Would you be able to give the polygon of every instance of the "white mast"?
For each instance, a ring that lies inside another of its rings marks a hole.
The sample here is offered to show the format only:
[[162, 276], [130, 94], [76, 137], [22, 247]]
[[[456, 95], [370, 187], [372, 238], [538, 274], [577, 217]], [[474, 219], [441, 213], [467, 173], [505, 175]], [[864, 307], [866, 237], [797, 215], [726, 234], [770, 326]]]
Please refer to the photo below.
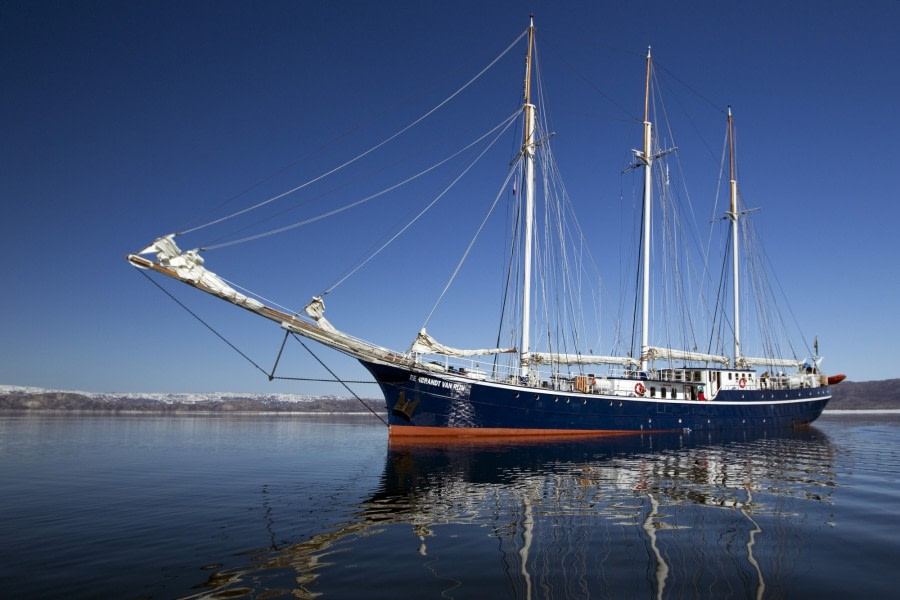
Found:
[[648, 371], [647, 353], [649, 345], [649, 293], [650, 281], [649, 277], [650, 261], [651, 221], [652, 165], [653, 159], [651, 147], [652, 137], [652, 126], [649, 120], [649, 95], [651, 66], [652, 62], [650, 49], [648, 46], [644, 120], [643, 152], [634, 152], [639, 161], [643, 163], [644, 169], [643, 220], [643, 268], [642, 291], [642, 331], [641, 354], [641, 371]]
[[737, 185], [735, 175], [733, 127], [731, 107], [729, 105], [728, 112], [729, 160], [730, 164], [730, 211], [726, 216], [732, 220], [733, 285], [733, 311], [734, 333], [734, 366], [738, 366], [741, 354], [740, 343], [739, 282], [739, 229], [738, 224], [739, 214], [737, 208]]
[[522, 309], [523, 313], [520, 355], [521, 359], [521, 376], [528, 376], [528, 367], [530, 356], [530, 330], [531, 312], [530, 308], [531, 284], [531, 272], [534, 218], [534, 167], [535, 145], [535, 107], [531, 102], [531, 70], [534, 33], [533, 18], [532, 13], [529, 27], [528, 50], [526, 60], [526, 67], [524, 93], [524, 132], [523, 151], [525, 162], [525, 234], [523, 294]]

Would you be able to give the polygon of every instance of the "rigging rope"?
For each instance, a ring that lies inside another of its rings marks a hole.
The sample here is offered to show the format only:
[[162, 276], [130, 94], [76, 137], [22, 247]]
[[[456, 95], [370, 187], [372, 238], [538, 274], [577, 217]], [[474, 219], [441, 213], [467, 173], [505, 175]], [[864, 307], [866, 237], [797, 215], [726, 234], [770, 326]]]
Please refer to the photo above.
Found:
[[180, 232], [175, 235], [184, 235], [220, 223], [264, 206], [306, 187], [352, 164], [392, 141], [427, 118], [465, 90], [485, 73], [516, 45], [528, 31], [527, 28], [503, 51], [477, 74], [462, 86], [433, 108], [397, 132], [353, 158], [317, 177], [287, 191], [249, 207], [204, 224]]
[[151, 277], [142, 269], [136, 269], [152, 283], [162, 291], [170, 298], [213, 333], [255, 367], [261, 372], [268, 377], [270, 376], [265, 370], [225, 338], [210, 325]]
[[[322, 295], [328, 294], [340, 285], [374, 258], [408, 229], [440, 200], [457, 183], [473, 168], [504, 133], [515, 120], [514, 118], [510, 118], [497, 135], [471, 163], [437, 196], [408, 223], [382, 245], [372, 254], [353, 269], [325, 290]], [[508, 175], [503, 187], [510, 180]], [[499, 196], [494, 202], [495, 206]], [[491, 131], [496, 131], [496, 127]]]
[[389, 424], [377, 413], [370, 407], [342, 380], [316, 355], [312, 351], [296, 334], [291, 333], [292, 337], [295, 339], [334, 377], [334, 381], [341, 383], [366, 409], [374, 415], [386, 426]]
[[[142, 269], [138, 269], [139, 272], [177, 304], [197, 320], [262, 373], [270, 380], [283, 380], [340, 383], [364, 406], [386, 425], [388, 424], [346, 385], [347, 383], [362, 384], [372, 384], [377, 382], [360, 380], [342, 380], [298, 338], [292, 334], [323, 367], [332, 375], [334, 379], [325, 379], [309, 378], [274, 376], [274, 366], [272, 374], [268, 373], [259, 365], [217, 331], [210, 325], [151, 277]], [[280, 359], [281, 351], [278, 353]]]
[[[490, 216], [493, 212], [508, 183], [515, 173], [518, 162], [517, 160], [510, 168], [508, 174], [488, 211], [475, 233], [464, 253], [450, 277], [444, 288], [424, 322], [422, 327], [425, 328], [451, 285], [469, 254], [475, 242], [484, 228]], [[480, 154], [477, 160], [481, 158]], [[447, 191], [446, 189], [441, 195]], [[464, 172], [460, 177], [465, 174]]]
[[501, 127], [505, 130], [509, 125], [510, 120], [515, 119], [520, 111], [518, 111], [477, 139], [444, 159], [408, 178], [371, 195], [344, 206], [301, 221], [265, 232], [226, 242], [204, 246], [202, 250], [206, 251], [222, 248], [247, 242], [278, 234], [292, 229], [312, 223], [356, 207], [390, 192], [436, 169], [483, 140]]

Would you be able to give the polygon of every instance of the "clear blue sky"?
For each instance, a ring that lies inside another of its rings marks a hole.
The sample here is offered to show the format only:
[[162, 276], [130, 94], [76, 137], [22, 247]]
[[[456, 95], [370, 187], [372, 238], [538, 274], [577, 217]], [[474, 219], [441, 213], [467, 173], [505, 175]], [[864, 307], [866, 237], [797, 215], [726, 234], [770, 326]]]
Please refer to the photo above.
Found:
[[[563, 57], [572, 70], [552, 99], [561, 116], [554, 126], [573, 196], [582, 190], [613, 198], [619, 194], [622, 160], [639, 142], [632, 123], [641, 110], [643, 54], [651, 44], [657, 64], [686, 84], [678, 93], [707, 108], [713, 132], [697, 150], [716, 168], [722, 108], [732, 103], [738, 120], [743, 193], [762, 207], [770, 256], [782, 257], [778, 275], [807, 336], [818, 335], [827, 370], [860, 380], [900, 377], [895, 357], [900, 328], [897, 311], [900, 274], [895, 227], [900, 226], [895, 145], [900, 136], [899, 2], [894, 0], [795, 2], [390, 2], [54, 2], [7, 0], [0, 8], [0, 123], [1, 280], [0, 309], [0, 383], [93, 391], [215, 391], [345, 393], [336, 386], [270, 382], [134, 271], [123, 258], [160, 235], [184, 228], [224, 201], [273, 173], [272, 187], [287, 188], [379, 141], [443, 98], [495, 56], [526, 27], [528, 14], [535, 11], [539, 50], [548, 61]], [[420, 311], [410, 323], [386, 317], [390, 304], [421, 295], [426, 313], [435, 297], [433, 288], [416, 289], [416, 262], [384, 279], [363, 278], [370, 288], [349, 294], [371, 303], [370, 313], [353, 313], [336, 298], [328, 313], [344, 329], [374, 342], [405, 347], [425, 315]], [[321, 287], [316, 268], [358, 256], [342, 244], [346, 223], [332, 226], [305, 252], [276, 238], [262, 249], [284, 266], [280, 276], [291, 285], [276, 298], [298, 308]], [[181, 286], [167, 286], [266, 367], [272, 365], [280, 340], [278, 329]], [[210, 269], [264, 292], [263, 276], [274, 277], [271, 265], [224, 250], [208, 257]], [[293, 348], [283, 375], [328, 377], [301, 349]], [[499, 92], [489, 120], [513, 113], [518, 89]], [[419, 269], [443, 251], [425, 239], [414, 239]], [[363, 377], [364, 371], [345, 360], [333, 360], [346, 378]], [[514, 59], [508, 82], [522, 80]], [[360, 386], [360, 394], [377, 394], [375, 388]]]

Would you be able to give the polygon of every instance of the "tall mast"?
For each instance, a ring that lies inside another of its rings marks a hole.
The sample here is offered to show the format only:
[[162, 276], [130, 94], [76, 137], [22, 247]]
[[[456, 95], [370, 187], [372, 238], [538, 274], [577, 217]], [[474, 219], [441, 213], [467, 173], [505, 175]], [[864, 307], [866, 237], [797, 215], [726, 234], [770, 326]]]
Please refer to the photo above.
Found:
[[531, 311], [530, 307], [531, 293], [531, 277], [533, 246], [534, 208], [534, 167], [535, 145], [535, 108], [531, 101], [531, 79], [532, 55], [534, 35], [533, 15], [532, 13], [528, 33], [528, 49], [526, 59], [526, 66], [524, 88], [524, 137], [522, 150], [525, 161], [525, 236], [523, 292], [522, 311], [523, 311], [520, 355], [521, 359], [521, 376], [527, 376], [530, 350], [530, 331]]
[[736, 368], [741, 355], [740, 342], [739, 282], [739, 230], [738, 223], [739, 215], [737, 207], [737, 187], [735, 170], [733, 124], [731, 108], [729, 105], [727, 118], [728, 126], [729, 148], [730, 188], [730, 210], [727, 216], [732, 220], [733, 285], [733, 311], [734, 333], [734, 364]]
[[649, 346], [649, 325], [650, 257], [651, 223], [652, 163], [654, 158], [652, 154], [652, 126], [649, 120], [649, 107], [650, 81], [652, 60], [649, 46], [648, 48], [645, 93], [643, 151], [634, 153], [644, 167], [643, 220], [643, 258], [642, 299], [642, 331], [641, 354], [641, 371], [648, 371], [647, 351]]

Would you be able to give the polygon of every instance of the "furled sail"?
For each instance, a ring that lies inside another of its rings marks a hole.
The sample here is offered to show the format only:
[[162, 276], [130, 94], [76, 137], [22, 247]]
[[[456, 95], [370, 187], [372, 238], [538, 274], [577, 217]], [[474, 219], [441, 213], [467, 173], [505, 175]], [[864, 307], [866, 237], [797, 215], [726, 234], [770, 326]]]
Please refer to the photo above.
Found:
[[725, 356], [708, 354], [667, 348], [648, 346], [642, 356], [642, 360], [677, 360], [707, 362], [719, 363], [728, 366], [730, 362], [729, 358]]
[[309, 304], [304, 309], [308, 316], [315, 320], [318, 326], [322, 329], [331, 332], [337, 332], [336, 328], [324, 317], [325, 307], [323, 299], [319, 296], [315, 296]]
[[635, 366], [640, 364], [638, 360], [629, 357], [602, 356], [586, 354], [571, 354], [543, 353], [533, 352], [528, 355], [529, 362], [532, 364], [553, 364], [576, 365], [607, 364], [625, 366]]
[[320, 296], [315, 298], [306, 309], [307, 314], [316, 321], [317, 327], [301, 320], [297, 316], [282, 312], [236, 291], [217, 275], [203, 267], [204, 261], [195, 250], [182, 252], [175, 243], [173, 234], [158, 239], [138, 254], [155, 253], [157, 261], [153, 262], [136, 255], [129, 255], [128, 259], [134, 265], [143, 269], [152, 269], [178, 279], [266, 318], [280, 323], [282, 327], [328, 346], [357, 357], [373, 358], [397, 364], [407, 361], [402, 355], [345, 334], [333, 327], [324, 317], [325, 306]]
[[331, 347], [351, 354], [355, 356], [365, 356], [396, 362], [402, 360], [401, 356], [387, 349], [353, 337], [337, 329], [324, 317], [325, 309], [324, 301], [321, 296], [315, 296], [303, 310], [316, 322], [318, 329], [315, 333], [311, 333], [308, 328], [297, 327], [298, 323], [282, 322], [282, 327], [286, 329], [303, 335]]
[[413, 343], [410, 352], [428, 354], [437, 354], [449, 356], [460, 357], [480, 356], [507, 353], [514, 353], [518, 350], [511, 348], [476, 349], [470, 350], [453, 348], [440, 343], [426, 332], [425, 328], [422, 328]]
[[217, 275], [204, 267], [204, 259], [194, 250], [182, 252], [174, 242], [174, 233], [158, 239], [152, 244], [137, 254], [144, 254], [155, 253], [159, 264], [173, 270], [179, 278], [200, 287], [237, 305], [253, 310], [263, 309], [263, 304], [235, 290]]
[[788, 367], [799, 368], [803, 366], [804, 362], [805, 361], [793, 359], [767, 358], [762, 358], [746, 357], [742, 356], [738, 361], [738, 366], [742, 367], [759, 366]]

